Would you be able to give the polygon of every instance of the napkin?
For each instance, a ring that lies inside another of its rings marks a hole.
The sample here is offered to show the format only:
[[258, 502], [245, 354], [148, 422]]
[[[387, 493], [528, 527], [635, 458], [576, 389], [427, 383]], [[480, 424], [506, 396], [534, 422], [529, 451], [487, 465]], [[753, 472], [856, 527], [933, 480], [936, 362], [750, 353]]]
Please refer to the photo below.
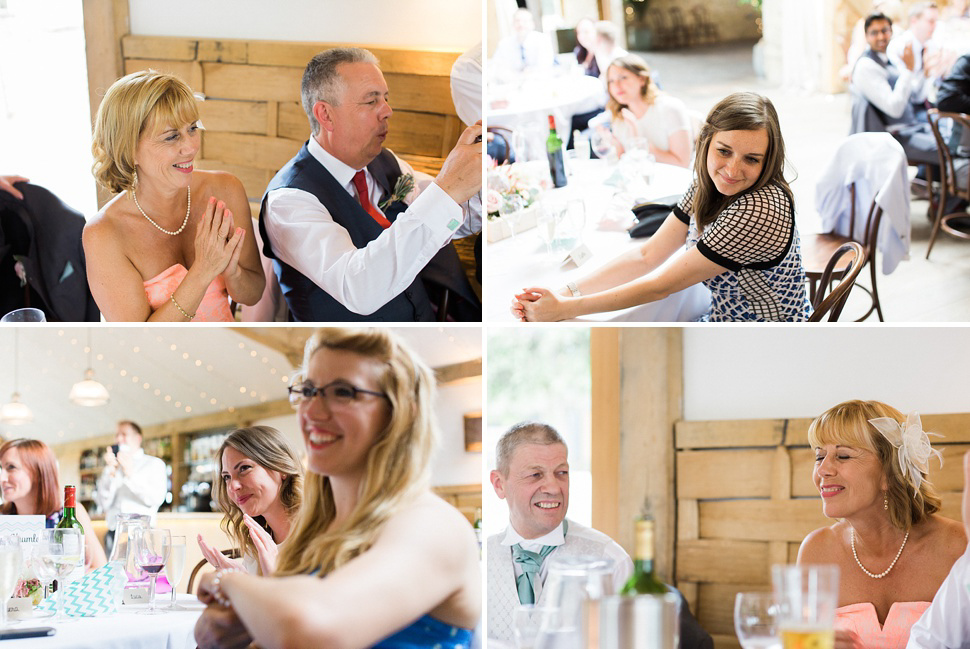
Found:
[[[126, 578], [121, 562], [113, 561], [95, 570], [69, 585], [58, 597], [64, 597], [64, 611], [67, 616], [82, 617], [93, 616], [118, 612], [119, 605]], [[38, 610], [56, 610], [57, 603], [54, 598], [48, 598], [37, 607]]]

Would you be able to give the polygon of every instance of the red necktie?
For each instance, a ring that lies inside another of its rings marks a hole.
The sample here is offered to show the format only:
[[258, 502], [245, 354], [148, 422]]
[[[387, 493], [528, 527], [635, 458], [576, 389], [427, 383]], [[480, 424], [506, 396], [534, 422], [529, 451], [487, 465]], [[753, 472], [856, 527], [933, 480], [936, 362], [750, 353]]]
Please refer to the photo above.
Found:
[[354, 176], [352, 181], [357, 192], [359, 201], [361, 205], [370, 216], [383, 228], [388, 228], [391, 224], [386, 217], [375, 208], [370, 201], [366, 184], [365, 171], [360, 169]]

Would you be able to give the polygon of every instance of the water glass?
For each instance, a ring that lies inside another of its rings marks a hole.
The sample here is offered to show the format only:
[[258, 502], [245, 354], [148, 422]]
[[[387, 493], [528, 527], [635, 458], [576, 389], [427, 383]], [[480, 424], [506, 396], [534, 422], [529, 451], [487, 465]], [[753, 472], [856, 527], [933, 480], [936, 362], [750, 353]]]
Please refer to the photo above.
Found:
[[806, 646], [812, 646], [821, 649], [832, 649], [834, 645], [834, 624], [839, 592], [839, 570], [837, 565], [774, 565], [772, 569], [773, 590], [779, 605], [778, 625], [784, 649]]
[[545, 607], [540, 607], [533, 604], [520, 604], [513, 610], [512, 627], [515, 649], [534, 649], [543, 619], [552, 614], [553, 610]]
[[599, 126], [593, 132], [593, 136], [591, 142], [593, 150], [597, 158], [609, 161], [614, 157], [614, 147], [611, 130], [604, 126]]
[[525, 205], [525, 200], [520, 194], [509, 194], [502, 197], [499, 207], [499, 214], [502, 221], [508, 226], [513, 241], [516, 233], [515, 228], [516, 223]]
[[42, 310], [34, 308], [22, 308], [9, 312], [0, 318], [0, 322], [17, 323], [39, 323], [46, 322], [45, 314]]
[[167, 610], [188, 610], [177, 603], [177, 587], [181, 580], [184, 572], [184, 568], [186, 551], [186, 537], [181, 535], [173, 535], [171, 538], [171, 549], [168, 560], [165, 565], [165, 572], [168, 580], [172, 588], [170, 604], [163, 609]]
[[65, 600], [74, 570], [84, 562], [84, 541], [83, 532], [75, 528], [56, 528], [43, 531], [40, 537], [36, 556], [38, 560], [36, 569], [39, 578], [47, 583], [57, 578], [59, 592], [55, 622], [61, 624], [76, 621], [65, 616]]
[[19, 537], [15, 534], [0, 534], [0, 609], [0, 628], [5, 628], [7, 624], [7, 610], [8, 602], [15, 588], [23, 570], [23, 557]]
[[777, 600], [773, 593], [759, 592], [741, 592], [736, 595], [734, 613], [734, 621], [737, 637], [744, 649], [780, 649], [781, 645], [778, 623], [779, 608]]
[[557, 557], [550, 560], [549, 571], [542, 596], [544, 605], [555, 609], [551, 614], [542, 617], [535, 649], [581, 649], [585, 644], [585, 608], [590, 600], [598, 600], [614, 592], [612, 581], [613, 561], [606, 559], [594, 559], [589, 557], [574, 556], [570, 557]]
[[170, 531], [166, 529], [135, 529], [132, 541], [132, 551], [134, 555], [136, 564], [144, 571], [150, 575], [149, 608], [138, 612], [142, 614], [158, 614], [164, 611], [155, 607], [155, 585], [157, 576], [165, 566], [171, 552], [172, 540]]

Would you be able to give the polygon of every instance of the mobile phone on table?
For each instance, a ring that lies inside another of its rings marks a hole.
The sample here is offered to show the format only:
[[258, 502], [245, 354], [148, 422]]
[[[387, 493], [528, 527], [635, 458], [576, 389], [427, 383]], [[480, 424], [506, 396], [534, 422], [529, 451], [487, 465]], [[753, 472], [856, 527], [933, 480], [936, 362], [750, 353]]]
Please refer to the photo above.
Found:
[[119, 444], [112, 444], [110, 448], [111, 448], [112, 454], [117, 455], [120, 449], [120, 448]]
[[8, 640], [29, 638], [42, 637], [47, 637], [55, 635], [56, 631], [54, 627], [36, 627], [34, 628], [10, 629], [0, 632], [0, 640]]

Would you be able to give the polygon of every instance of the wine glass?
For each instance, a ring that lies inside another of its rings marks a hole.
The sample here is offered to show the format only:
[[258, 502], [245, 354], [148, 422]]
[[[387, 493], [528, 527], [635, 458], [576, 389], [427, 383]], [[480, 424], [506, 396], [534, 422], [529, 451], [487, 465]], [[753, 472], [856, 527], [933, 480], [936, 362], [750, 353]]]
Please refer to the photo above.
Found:
[[541, 240], [545, 243], [546, 254], [553, 254], [552, 243], [555, 238], [558, 215], [555, 209], [552, 206], [544, 205], [537, 216], [537, 231]]
[[593, 151], [599, 159], [607, 160], [611, 159], [614, 148], [611, 131], [605, 126], [599, 126], [594, 129], [591, 142]]
[[35, 569], [39, 579], [48, 583], [57, 578], [59, 592], [55, 622], [62, 623], [73, 621], [65, 616], [65, 599], [68, 591], [72, 573], [84, 560], [83, 532], [75, 528], [56, 528], [43, 530], [37, 550], [38, 563]]
[[502, 197], [499, 207], [499, 212], [500, 218], [507, 224], [512, 239], [515, 240], [515, 224], [525, 206], [525, 200], [520, 194], [512, 193]]
[[23, 568], [23, 558], [19, 538], [16, 534], [1, 534], [0, 539], [0, 610], [0, 628], [7, 628], [7, 609], [8, 601], [14, 591]]
[[734, 623], [738, 639], [744, 649], [771, 649], [781, 646], [778, 624], [778, 616], [779, 610], [776, 599], [772, 593], [764, 592], [739, 592], [736, 597], [734, 611]]
[[184, 570], [186, 547], [186, 536], [174, 535], [171, 538], [171, 549], [168, 560], [165, 565], [165, 572], [168, 580], [172, 587], [170, 604], [163, 609], [165, 610], [188, 610], [178, 604], [176, 600], [177, 596], [177, 586], [181, 580]]
[[39, 323], [46, 322], [45, 314], [42, 310], [34, 308], [22, 308], [9, 312], [0, 318], [0, 322], [21, 323]]
[[153, 615], [165, 612], [163, 610], [155, 607], [155, 588], [157, 576], [165, 566], [171, 552], [172, 544], [172, 537], [170, 531], [166, 529], [147, 529], [141, 528], [135, 530], [132, 543], [136, 564], [144, 571], [149, 574], [150, 582], [149, 609], [139, 611], [139, 613]]

